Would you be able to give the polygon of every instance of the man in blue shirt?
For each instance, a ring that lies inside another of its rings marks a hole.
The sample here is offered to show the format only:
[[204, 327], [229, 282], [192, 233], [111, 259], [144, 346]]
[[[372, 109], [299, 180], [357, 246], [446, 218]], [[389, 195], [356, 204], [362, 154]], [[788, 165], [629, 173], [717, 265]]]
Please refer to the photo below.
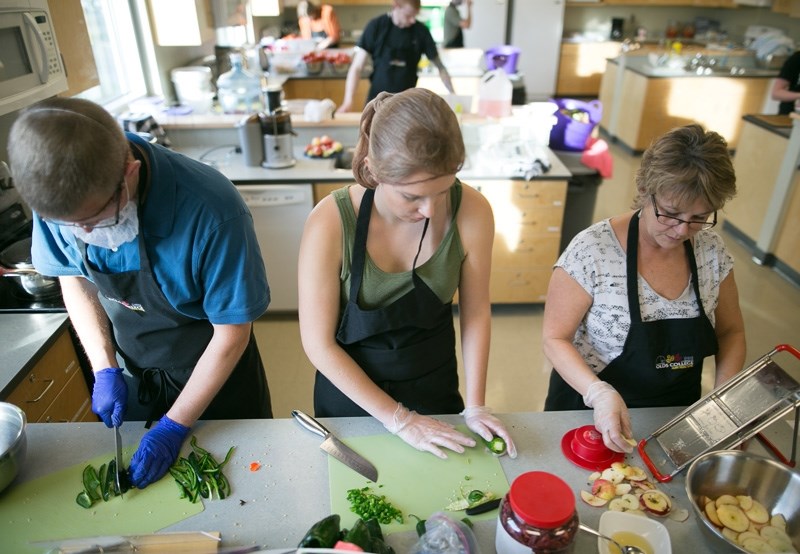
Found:
[[[59, 276], [65, 305], [95, 374], [91, 406], [108, 427], [121, 425], [125, 418], [159, 422], [145, 434], [130, 463], [130, 481], [140, 489], [162, 477], [177, 457], [183, 441], [197, 419], [271, 418], [269, 389], [251, 325], [269, 305], [269, 289], [251, 215], [231, 182], [212, 168], [123, 131], [108, 112], [93, 102], [70, 98], [53, 98], [34, 105], [20, 113], [9, 134], [9, 155], [16, 188], [35, 213], [32, 249], [33, 264], [41, 274]], [[117, 355], [124, 360], [125, 371], [121, 370]]]

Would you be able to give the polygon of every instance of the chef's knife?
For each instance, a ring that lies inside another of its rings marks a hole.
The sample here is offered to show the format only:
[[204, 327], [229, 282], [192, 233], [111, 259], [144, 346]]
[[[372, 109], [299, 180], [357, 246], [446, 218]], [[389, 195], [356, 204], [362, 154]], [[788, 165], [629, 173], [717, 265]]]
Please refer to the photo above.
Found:
[[120, 497], [124, 498], [121, 480], [121, 475], [124, 470], [122, 454], [122, 442], [120, 432], [118, 426], [114, 426], [115, 440], [115, 454], [116, 476], [115, 474], [116, 489], [119, 491]]
[[324, 440], [320, 446], [321, 449], [371, 481], [377, 482], [378, 476], [378, 472], [375, 466], [363, 457], [330, 433], [322, 424], [312, 417], [299, 410], [293, 410], [291, 414], [303, 427], [324, 438]]

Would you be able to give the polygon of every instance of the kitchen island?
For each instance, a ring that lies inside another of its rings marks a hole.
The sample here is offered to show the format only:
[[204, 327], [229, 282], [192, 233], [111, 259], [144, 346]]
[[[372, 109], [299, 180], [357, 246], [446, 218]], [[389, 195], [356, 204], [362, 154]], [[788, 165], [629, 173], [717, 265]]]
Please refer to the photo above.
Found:
[[644, 151], [652, 141], [672, 128], [695, 122], [719, 133], [727, 140], [731, 150], [737, 147], [742, 125], [742, 117], [746, 114], [760, 112], [770, 90], [772, 79], [777, 76], [778, 70], [756, 68], [746, 57], [730, 57], [724, 62], [714, 63], [713, 71], [709, 66], [688, 70], [690, 59], [679, 58], [677, 64], [653, 64], [649, 56], [622, 55], [609, 61], [602, 79], [599, 98], [604, 107], [600, 126], [613, 139], [619, 141], [636, 153]]
[[[318, 447], [322, 439], [311, 434], [289, 419], [271, 420], [216, 421], [198, 422], [192, 430], [200, 445], [221, 457], [231, 445], [236, 447], [233, 456], [225, 470], [232, 487], [232, 495], [224, 500], [204, 501], [205, 510], [166, 527], [163, 531], [220, 531], [223, 545], [258, 545], [281, 553], [293, 548], [312, 524], [331, 513], [330, 504], [328, 458]], [[508, 482], [524, 472], [537, 470], [554, 473], [567, 482], [574, 492], [580, 520], [595, 529], [605, 508], [593, 508], [579, 500], [579, 491], [585, 488], [590, 471], [569, 463], [561, 452], [561, 437], [571, 429], [592, 423], [591, 411], [570, 412], [517, 413], [500, 415], [516, 442], [519, 454], [515, 460], [506, 456], [499, 459]], [[52, 425], [40, 424], [29, 425], [27, 460], [14, 487], [46, 476], [63, 468], [85, 465], [90, 458], [104, 455], [111, 456], [111, 432], [101, 423]], [[701, 530], [692, 510], [685, 522], [661, 519], [670, 534], [673, 552], [718, 552], [720, 544], [709, 539]], [[340, 418], [321, 420], [331, 431], [345, 440], [352, 437], [387, 434], [374, 418]], [[680, 410], [676, 408], [632, 409], [631, 414], [636, 437], [644, 437], [671, 419]], [[475, 521], [475, 533], [484, 554], [494, 552], [495, 519]], [[672, 497], [676, 508], [691, 508], [684, 489], [683, 472], [669, 483], [657, 485]], [[767, 429], [767, 436], [784, 451], [791, 443], [790, 427], [782, 421]], [[400, 554], [407, 553], [417, 538], [412, 530], [389, 535], [388, 541]], [[124, 445], [137, 445], [145, 431], [141, 422], [126, 422], [121, 428]], [[575, 553], [596, 552], [596, 539], [579, 532]], [[48, 536], [46, 520], [34, 537], [39, 540], [65, 538]], [[125, 499], [113, 499], [120, 517], [125, 517]], [[74, 495], [53, 500], [66, 507], [74, 503]], [[626, 458], [631, 464], [645, 467], [636, 453]], [[263, 466], [254, 473], [248, 466], [257, 459]], [[444, 421], [463, 423], [459, 416], [443, 416]], [[109, 529], [95, 528], [97, 535], [108, 533]], [[760, 445], [753, 440], [749, 447], [759, 451]], [[149, 533], [157, 529], [143, 527], [138, 532]], [[188, 455], [189, 445], [185, 444], [181, 454]], [[148, 495], [148, 489], [129, 494]], [[9, 497], [0, 495], [0, 507]], [[82, 484], [76, 479], [75, 494]], [[408, 467], [409, 472], [420, 471], [415, 467]], [[86, 510], [86, 518], [92, 518], [91, 511]]]

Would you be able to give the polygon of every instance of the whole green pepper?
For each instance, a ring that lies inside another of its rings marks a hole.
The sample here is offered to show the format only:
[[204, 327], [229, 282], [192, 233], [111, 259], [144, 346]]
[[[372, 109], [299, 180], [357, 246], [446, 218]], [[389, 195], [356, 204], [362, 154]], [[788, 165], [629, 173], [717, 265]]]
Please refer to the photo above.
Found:
[[415, 527], [416, 532], [418, 537], [422, 537], [426, 533], [425, 520], [420, 518], [414, 514], [409, 514], [409, 517], [417, 520]]
[[308, 531], [298, 545], [298, 548], [306, 547], [311, 548], [333, 548], [335, 544], [340, 538], [340, 516], [337, 514], [332, 514], [314, 524]]
[[359, 518], [353, 526], [344, 536], [342, 540], [349, 543], [355, 544], [365, 551], [368, 551], [371, 545], [372, 536], [368, 527], [363, 519]]

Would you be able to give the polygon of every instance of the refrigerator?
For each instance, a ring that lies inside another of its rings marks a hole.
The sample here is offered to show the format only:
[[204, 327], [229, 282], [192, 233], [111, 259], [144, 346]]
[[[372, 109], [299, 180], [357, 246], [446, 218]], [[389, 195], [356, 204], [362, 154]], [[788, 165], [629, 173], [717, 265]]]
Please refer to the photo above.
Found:
[[499, 45], [508, 44], [518, 47], [521, 51], [517, 65], [517, 71], [523, 80], [528, 101], [539, 101], [549, 99], [555, 94], [563, 27], [565, 0], [473, 0], [472, 27], [464, 32], [466, 47], [486, 49]]

